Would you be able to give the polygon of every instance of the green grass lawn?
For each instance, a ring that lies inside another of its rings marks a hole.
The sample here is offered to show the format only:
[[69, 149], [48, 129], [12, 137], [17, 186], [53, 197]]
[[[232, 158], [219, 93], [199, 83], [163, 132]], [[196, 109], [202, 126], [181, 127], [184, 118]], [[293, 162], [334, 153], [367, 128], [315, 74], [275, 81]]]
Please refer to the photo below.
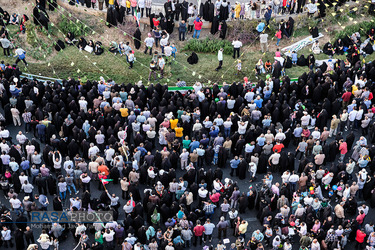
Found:
[[[53, 47], [47, 45], [63, 37], [57, 30], [57, 26], [51, 25], [48, 36], [42, 32], [34, 32], [37, 39], [32, 38], [27, 41], [35, 44], [25, 44], [26, 36], [17, 37], [18, 26], [9, 26], [11, 37], [16, 37], [19, 43], [28, 53], [26, 59], [29, 63], [29, 68], [24, 67], [23, 62], [19, 63], [21, 70], [25, 73], [57, 78], [78, 77], [83, 77], [90, 80], [99, 80], [100, 76], [113, 79], [117, 82], [133, 83], [141, 80], [145, 83], [148, 83], [149, 65], [152, 56], [143, 54], [143, 47], [135, 53], [136, 59], [133, 69], [129, 69], [125, 57], [116, 56], [108, 51], [99, 56], [85, 52], [81, 52], [75, 47], [70, 46], [61, 52], [55, 52]], [[267, 60], [274, 61], [275, 46], [272, 51], [264, 54], [260, 51], [259, 41], [250, 48], [243, 48], [241, 52], [242, 68], [242, 73], [237, 76], [236, 62], [230, 55], [224, 55], [223, 68], [218, 72], [214, 70], [218, 66], [217, 53], [198, 53], [199, 60], [198, 64], [190, 65], [186, 62], [191, 51], [181, 51], [183, 44], [178, 49], [176, 61], [172, 61], [171, 65], [166, 66], [164, 77], [157, 82], [173, 85], [179, 78], [191, 86], [196, 80], [205, 83], [242, 81], [245, 76], [256, 82], [254, 67], [261, 57], [264, 63]], [[349, 20], [349, 7], [345, 7], [337, 16], [333, 15], [334, 9], [328, 10], [324, 23], [312, 18], [307, 19], [301, 15], [296, 18], [294, 39], [282, 41], [280, 48], [291, 44], [309, 35], [308, 26], [319, 25], [326, 36], [333, 38], [336, 31], [332, 26], [339, 21], [346, 25]], [[100, 33], [104, 32], [103, 24], [96, 19], [88, 15], [82, 15], [83, 20]], [[286, 74], [295, 79], [309, 68], [296, 66], [290, 69], [286, 69]], [[0, 52], [0, 60], [13, 64], [16, 58], [5, 58]], [[298, 56], [302, 54], [307, 55], [311, 54], [310, 46], [298, 52]], [[67, 27], [74, 28], [78, 27], [75, 22], [66, 22]], [[327, 55], [321, 54], [314, 57], [318, 59], [328, 59]], [[276, 25], [272, 25], [269, 35], [273, 37]], [[375, 53], [365, 59], [368, 62], [375, 59]], [[365, 8], [359, 8], [357, 18], [362, 18], [358, 15], [365, 12]], [[276, 40], [270, 40], [271, 44], [275, 45]], [[90, 40], [90, 35], [85, 34], [86, 39]], [[108, 46], [107, 41], [102, 40], [103, 44]], [[338, 59], [345, 59], [345, 56], [339, 56]], [[102, 30], [97, 30], [98, 26]], [[321, 48], [325, 45], [321, 43]]]
[[[147, 82], [149, 71], [149, 64], [151, 56], [143, 54], [142, 50], [136, 52], [136, 61], [133, 69], [128, 69], [125, 56], [115, 55], [106, 50], [104, 54], [98, 56], [90, 54], [85, 51], [80, 52], [76, 47], [70, 46], [54, 55], [47, 62], [29, 63], [27, 70], [21, 61], [19, 64], [22, 72], [50, 77], [59, 78], [75, 77], [80, 76], [92, 80], [98, 80], [100, 76], [113, 79], [117, 82], [133, 83], [140, 80]], [[177, 78], [186, 81], [188, 85], [192, 85], [196, 81], [200, 81], [204, 83], [211, 82], [225, 82], [241, 81], [245, 75], [251, 80], [256, 81], [254, 69], [255, 65], [260, 57], [264, 61], [269, 60], [273, 63], [274, 51], [263, 54], [261, 51], [251, 52], [245, 48], [241, 52], [243, 52], [242, 61], [242, 74], [236, 75], [237, 71], [235, 66], [237, 62], [230, 55], [224, 55], [223, 68], [218, 72], [214, 70], [218, 65], [217, 54], [210, 54], [198, 53], [199, 60], [198, 64], [193, 65], [187, 64], [187, 59], [190, 52], [184, 51], [177, 53], [176, 61], [172, 61], [171, 65], [166, 66], [165, 74], [163, 79], [157, 80], [161, 83], [166, 83], [173, 86]], [[292, 78], [296, 78], [301, 75], [304, 71], [308, 71], [308, 67], [302, 67], [296, 66], [285, 71]], [[304, 53], [305, 57], [311, 53], [310, 46], [298, 52], [298, 56]], [[13, 63], [16, 59], [5, 57], [1, 54], [0, 59], [8, 63]], [[328, 56], [322, 54], [314, 56], [317, 59], [327, 59]], [[375, 59], [375, 53], [365, 59], [367, 62]], [[339, 56], [338, 59], [345, 59], [345, 56]], [[272, 40], [271, 43], [276, 43]]]

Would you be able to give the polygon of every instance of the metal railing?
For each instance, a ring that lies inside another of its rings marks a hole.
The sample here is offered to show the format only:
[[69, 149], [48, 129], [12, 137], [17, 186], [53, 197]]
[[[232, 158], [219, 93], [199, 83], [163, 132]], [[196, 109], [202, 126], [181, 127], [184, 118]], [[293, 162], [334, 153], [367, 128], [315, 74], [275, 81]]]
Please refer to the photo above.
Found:
[[60, 83], [61, 85], [62, 83], [62, 79], [53, 78], [49, 77], [41, 76], [42, 75], [37, 75], [26, 73], [24, 73], [19, 77], [24, 78], [31, 80], [46, 81], [50, 81], [54, 82], [56, 81]]

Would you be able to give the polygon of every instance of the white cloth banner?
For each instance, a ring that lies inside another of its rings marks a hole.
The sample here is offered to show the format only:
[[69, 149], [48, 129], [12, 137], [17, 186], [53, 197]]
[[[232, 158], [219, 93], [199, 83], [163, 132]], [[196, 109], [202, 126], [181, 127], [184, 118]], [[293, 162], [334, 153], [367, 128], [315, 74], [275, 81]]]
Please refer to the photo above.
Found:
[[290, 56], [291, 56], [292, 52], [295, 51], [297, 52], [298, 51], [302, 49], [308, 45], [312, 44], [317, 40], [325, 36], [321, 33], [319, 33], [319, 36], [315, 38], [312, 38], [312, 36], [307, 37], [289, 46], [282, 49], [281, 50], [285, 55]]

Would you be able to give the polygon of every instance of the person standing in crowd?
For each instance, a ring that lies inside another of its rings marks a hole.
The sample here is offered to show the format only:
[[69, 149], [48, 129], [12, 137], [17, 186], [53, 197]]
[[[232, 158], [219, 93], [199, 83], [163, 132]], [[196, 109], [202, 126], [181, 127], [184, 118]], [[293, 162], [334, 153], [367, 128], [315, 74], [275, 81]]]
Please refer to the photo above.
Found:
[[233, 59], [236, 59], [236, 54], [238, 59], [240, 56], [240, 49], [242, 46], [243, 45], [242, 42], [237, 39], [235, 39], [232, 43], [234, 49], [233, 52]]

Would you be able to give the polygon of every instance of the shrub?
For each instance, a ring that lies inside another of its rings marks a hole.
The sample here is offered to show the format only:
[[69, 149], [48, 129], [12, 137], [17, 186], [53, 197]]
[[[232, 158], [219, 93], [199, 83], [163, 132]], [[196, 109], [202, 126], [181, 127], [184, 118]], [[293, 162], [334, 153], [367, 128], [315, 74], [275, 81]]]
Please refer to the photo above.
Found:
[[38, 44], [37, 40], [37, 36], [35, 32], [36, 28], [34, 24], [29, 20], [28, 20], [25, 25], [26, 31], [26, 39], [27, 43], [34, 47], [35, 46]]
[[335, 39], [342, 38], [346, 37], [344, 36], [348, 36], [350, 37], [353, 33], [358, 32], [360, 33], [361, 37], [366, 37], [366, 34], [370, 28], [371, 29], [374, 25], [374, 20], [370, 20], [372, 21], [365, 21], [360, 23], [349, 25], [351, 26], [346, 26], [344, 30], [341, 31], [336, 34]]
[[257, 30], [256, 32], [257, 21], [253, 20], [239, 20], [235, 22], [228, 22], [228, 26], [226, 39], [231, 41], [235, 39], [239, 39], [244, 45], [247, 44], [252, 43], [257, 37]]
[[202, 40], [194, 39], [189, 40], [185, 45], [183, 49], [185, 51], [191, 51], [205, 53], [216, 53], [220, 48], [224, 49], [223, 53], [229, 55], [233, 53], [233, 48], [230, 41], [226, 40], [221, 40], [215, 39], [211, 37], [207, 37], [207, 38]]
[[68, 34], [66, 33], [71, 32], [77, 37], [81, 36], [86, 35], [86, 33], [90, 31], [89, 27], [76, 19], [77, 20], [69, 19], [65, 16], [62, 16], [62, 18], [59, 22], [59, 28], [64, 34]]

